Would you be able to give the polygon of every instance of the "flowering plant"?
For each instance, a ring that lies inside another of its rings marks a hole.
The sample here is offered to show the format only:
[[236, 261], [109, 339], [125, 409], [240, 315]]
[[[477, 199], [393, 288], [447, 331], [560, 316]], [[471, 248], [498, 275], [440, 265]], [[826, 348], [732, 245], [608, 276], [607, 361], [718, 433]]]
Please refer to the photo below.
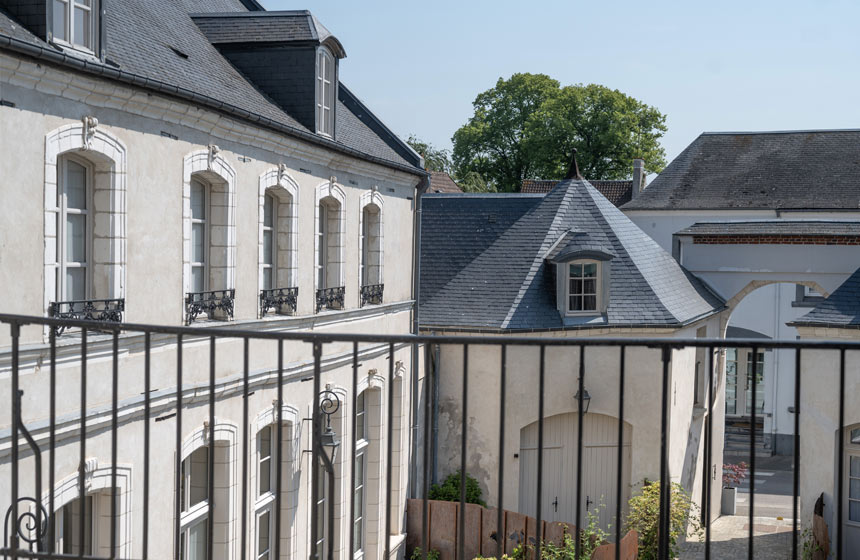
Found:
[[734, 488], [747, 476], [748, 466], [745, 462], [743, 462], [736, 464], [723, 464], [723, 486], [727, 488]]

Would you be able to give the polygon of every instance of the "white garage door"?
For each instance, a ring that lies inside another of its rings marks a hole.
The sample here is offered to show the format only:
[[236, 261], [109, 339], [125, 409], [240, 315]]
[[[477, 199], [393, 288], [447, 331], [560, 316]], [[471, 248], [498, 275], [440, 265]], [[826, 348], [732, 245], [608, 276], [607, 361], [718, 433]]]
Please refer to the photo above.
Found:
[[[578, 414], [574, 412], [544, 418], [544, 446], [542, 480], [542, 520], [576, 523], [576, 485]], [[617, 419], [609, 416], [591, 413], [584, 416], [583, 433], [582, 495], [581, 504], [582, 526], [586, 524], [586, 512], [596, 512], [604, 529], [614, 522], [616, 498], [617, 456]], [[521, 429], [519, 493], [519, 512], [536, 517], [538, 422]], [[622, 465], [622, 507], [626, 506], [630, 487], [630, 453], [631, 427], [625, 423]]]

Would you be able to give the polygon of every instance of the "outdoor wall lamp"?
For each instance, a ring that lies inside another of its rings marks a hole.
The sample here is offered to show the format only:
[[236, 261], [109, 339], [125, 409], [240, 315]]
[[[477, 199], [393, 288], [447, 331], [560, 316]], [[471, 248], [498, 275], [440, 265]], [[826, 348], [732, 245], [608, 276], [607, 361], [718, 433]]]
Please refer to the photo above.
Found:
[[[591, 397], [588, 391], [583, 386], [583, 392], [581, 397], [582, 405], [582, 410], [583, 414], [587, 413], [590, 405]], [[574, 396], [575, 403], [580, 403], [580, 393], [578, 389]]]
[[320, 435], [320, 444], [322, 448], [326, 470], [333, 472], [333, 466], [336, 459], [340, 441], [337, 435], [333, 430], [331, 426], [331, 416], [339, 410], [340, 406], [340, 401], [338, 396], [332, 391], [326, 390], [320, 393], [320, 411], [326, 417], [324, 430]]

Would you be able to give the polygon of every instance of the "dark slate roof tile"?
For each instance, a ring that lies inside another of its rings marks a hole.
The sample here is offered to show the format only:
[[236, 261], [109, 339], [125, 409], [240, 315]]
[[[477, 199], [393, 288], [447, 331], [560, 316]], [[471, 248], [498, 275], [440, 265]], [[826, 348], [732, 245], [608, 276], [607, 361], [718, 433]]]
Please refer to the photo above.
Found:
[[678, 231], [676, 235], [747, 236], [822, 236], [835, 237], [860, 235], [860, 222], [854, 221], [808, 220], [764, 220], [757, 221], [700, 222]]
[[704, 133], [697, 138], [677, 157], [635, 199], [623, 206], [624, 210], [765, 209], [809, 208], [814, 209], [860, 209], [860, 130], [821, 130], [816, 131]]
[[813, 308], [810, 312], [789, 324], [790, 326], [837, 327], [860, 327], [860, 269], [858, 269], [827, 298]]

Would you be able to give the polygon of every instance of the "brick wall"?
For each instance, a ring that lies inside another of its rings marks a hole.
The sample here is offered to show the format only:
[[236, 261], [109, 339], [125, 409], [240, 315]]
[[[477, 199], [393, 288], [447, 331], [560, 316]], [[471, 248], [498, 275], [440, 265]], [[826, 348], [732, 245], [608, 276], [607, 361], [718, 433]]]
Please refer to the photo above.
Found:
[[786, 245], [860, 245], [860, 236], [832, 236], [810, 235], [694, 235], [693, 244], [711, 244], [730, 245], [735, 244], [744, 245], [763, 244]]

